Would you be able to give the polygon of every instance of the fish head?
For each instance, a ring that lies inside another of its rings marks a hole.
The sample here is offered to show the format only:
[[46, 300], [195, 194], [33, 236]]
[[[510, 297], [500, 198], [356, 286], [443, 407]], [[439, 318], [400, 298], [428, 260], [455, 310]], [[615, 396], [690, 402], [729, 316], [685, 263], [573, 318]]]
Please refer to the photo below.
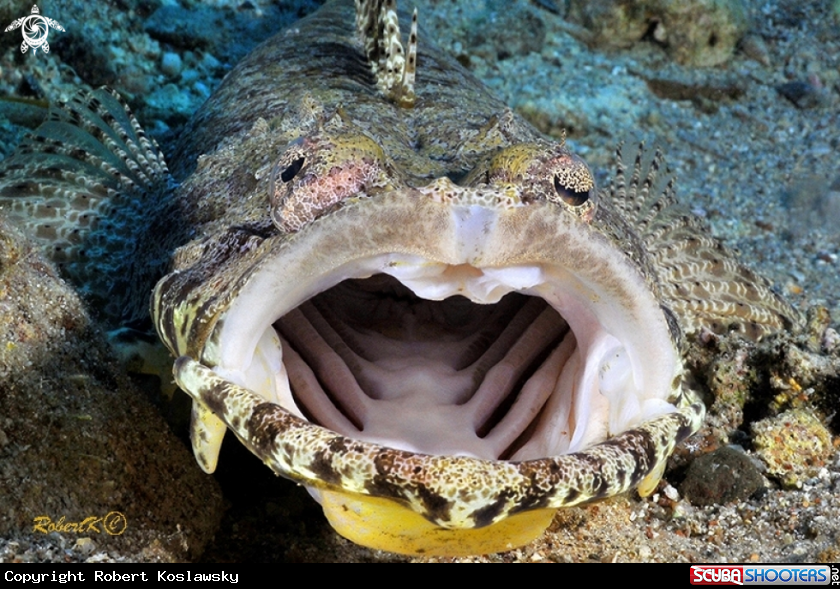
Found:
[[561, 142], [527, 141], [492, 149], [460, 177], [418, 175], [360, 126], [333, 118], [296, 137], [275, 136], [263, 120], [240, 146], [221, 150], [202, 165], [211, 168], [270, 144], [274, 155], [257, 163], [256, 185], [234, 224], [222, 216], [207, 234], [177, 251], [174, 271], [159, 281], [152, 298], [152, 316], [162, 340], [177, 358], [174, 378], [193, 399], [192, 444], [200, 466], [208, 472], [214, 471], [223, 434], [229, 429], [276, 473], [305, 485], [322, 505], [330, 522], [341, 534], [362, 545], [408, 554], [473, 554], [503, 550], [527, 543], [544, 531], [557, 509], [639, 488], [650, 493], [676, 444], [699, 428], [704, 408], [684, 386], [678, 326], [660, 300], [657, 281], [641, 239], [611, 200], [598, 192], [590, 169]]

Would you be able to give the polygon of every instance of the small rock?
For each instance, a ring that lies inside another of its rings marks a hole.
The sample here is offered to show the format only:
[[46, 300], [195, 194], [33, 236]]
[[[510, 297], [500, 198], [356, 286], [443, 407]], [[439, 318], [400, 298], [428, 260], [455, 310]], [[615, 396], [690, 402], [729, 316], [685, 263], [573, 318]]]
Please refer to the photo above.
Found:
[[669, 484], [667, 484], [664, 489], [664, 493], [667, 498], [672, 501], [678, 501], [680, 498], [679, 493], [676, 488], [675, 488]]
[[777, 92], [792, 103], [798, 108], [803, 109], [814, 108], [822, 103], [824, 98], [821, 92], [811, 83], [800, 81], [794, 81], [776, 86]]
[[222, 64], [213, 54], [209, 53], [205, 53], [200, 63], [206, 68], [211, 71], [220, 68]]
[[[193, 97], [188, 90], [180, 88], [171, 82], [157, 89], [146, 98], [147, 114], [152, 118], [160, 118], [171, 125], [186, 121], [204, 99], [204, 97]], [[169, 117], [164, 120], [164, 116]]]
[[756, 466], [745, 453], [730, 446], [726, 446], [697, 458], [689, 467], [684, 481], [680, 486], [680, 493], [694, 505], [702, 506], [728, 503], [746, 499], [764, 486], [764, 479]]
[[92, 539], [84, 537], [86, 538], [78, 538], [73, 547], [73, 550], [78, 552], [83, 555], [88, 555], [92, 554], [96, 550], [96, 546]]
[[194, 68], [187, 68], [182, 71], [181, 76], [181, 81], [185, 84], [192, 84], [198, 81], [203, 79], [200, 73]]
[[767, 465], [769, 474], [779, 479], [787, 487], [796, 488], [800, 486], [803, 480], [814, 476], [830, 457], [833, 452], [831, 434], [818, 418], [812, 412], [802, 409], [794, 409], [752, 424], [756, 452]]
[[746, 90], [745, 84], [733, 76], [724, 77], [711, 75], [686, 78], [657, 76], [646, 79], [649, 88], [658, 97], [671, 100], [689, 100], [696, 103], [703, 100], [718, 102], [741, 99]]
[[196, 82], [193, 86], [193, 92], [197, 95], [204, 98], [208, 98], [211, 94], [210, 90], [204, 83], [200, 82]]
[[764, 41], [759, 35], [753, 34], [746, 34], [739, 43], [740, 50], [749, 58], [765, 66], [770, 66], [771, 62], [770, 58], [770, 54]]
[[827, 353], [831, 353], [840, 346], [840, 334], [832, 328], [827, 328], [824, 333], [821, 344], [823, 349]]
[[144, 95], [149, 92], [152, 86], [152, 78], [143, 71], [143, 69], [134, 65], [129, 65], [120, 71], [119, 80], [123, 88], [128, 92], [138, 95]]
[[180, 73], [182, 66], [182, 61], [179, 55], [173, 52], [165, 52], [161, 59], [161, 70], [167, 77], [175, 77]]

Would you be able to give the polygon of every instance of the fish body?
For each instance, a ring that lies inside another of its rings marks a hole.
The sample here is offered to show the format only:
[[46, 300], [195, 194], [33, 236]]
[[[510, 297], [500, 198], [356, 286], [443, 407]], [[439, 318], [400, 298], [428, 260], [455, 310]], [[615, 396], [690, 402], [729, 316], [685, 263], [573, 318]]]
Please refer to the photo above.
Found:
[[[555, 509], [628, 491], [651, 492], [676, 444], [700, 427], [705, 409], [683, 377], [687, 337], [702, 330], [741, 331], [750, 338], [799, 324], [799, 318], [761, 279], [734, 260], [697, 219], [679, 206], [660, 154], [624, 147], [611, 185], [598, 191], [589, 168], [561, 142], [546, 139], [497, 99], [456, 62], [417, 39], [416, 14], [404, 45], [391, 2], [358, 2], [355, 24], [350, 4], [336, 1], [260, 46], [233, 70], [187, 126], [168, 175], [145, 172], [160, 161], [133, 121], [82, 112], [67, 119], [110, 147], [96, 162], [83, 158], [87, 186], [108, 185], [136, 207], [158, 206], [153, 219], [173, 224], [155, 251], [177, 244], [169, 270], [152, 294], [152, 319], [161, 339], [175, 357], [175, 381], [193, 398], [192, 444], [201, 468], [213, 472], [223, 435], [229, 429], [276, 473], [307, 485], [338, 532], [361, 544], [403, 553], [469, 554], [501, 550], [528, 542], [547, 527]], [[56, 175], [25, 152], [8, 168], [0, 196], [13, 210], [44, 209], [43, 188], [27, 195], [18, 178]], [[35, 143], [44, 144], [59, 132], [47, 129]], [[123, 168], [136, 173], [129, 186]]]

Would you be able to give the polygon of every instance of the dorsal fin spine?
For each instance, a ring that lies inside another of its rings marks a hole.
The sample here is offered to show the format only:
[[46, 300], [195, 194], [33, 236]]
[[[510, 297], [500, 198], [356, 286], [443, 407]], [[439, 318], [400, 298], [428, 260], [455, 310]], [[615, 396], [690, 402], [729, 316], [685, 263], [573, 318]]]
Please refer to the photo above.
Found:
[[415, 101], [415, 85], [417, 58], [417, 9], [413, 13], [407, 48], [403, 47], [397, 13], [396, 0], [356, 0], [356, 29], [379, 89], [385, 97], [404, 108], [412, 108]]

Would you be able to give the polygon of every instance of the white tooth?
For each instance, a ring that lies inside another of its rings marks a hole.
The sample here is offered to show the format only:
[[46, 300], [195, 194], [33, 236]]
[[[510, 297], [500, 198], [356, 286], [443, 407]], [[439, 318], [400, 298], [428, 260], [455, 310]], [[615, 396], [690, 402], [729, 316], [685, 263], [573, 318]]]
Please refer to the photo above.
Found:
[[194, 454], [202, 470], [209, 474], [215, 471], [222, 442], [227, 428], [224, 422], [203, 405], [199, 400], [193, 398], [190, 432], [190, 436]]

